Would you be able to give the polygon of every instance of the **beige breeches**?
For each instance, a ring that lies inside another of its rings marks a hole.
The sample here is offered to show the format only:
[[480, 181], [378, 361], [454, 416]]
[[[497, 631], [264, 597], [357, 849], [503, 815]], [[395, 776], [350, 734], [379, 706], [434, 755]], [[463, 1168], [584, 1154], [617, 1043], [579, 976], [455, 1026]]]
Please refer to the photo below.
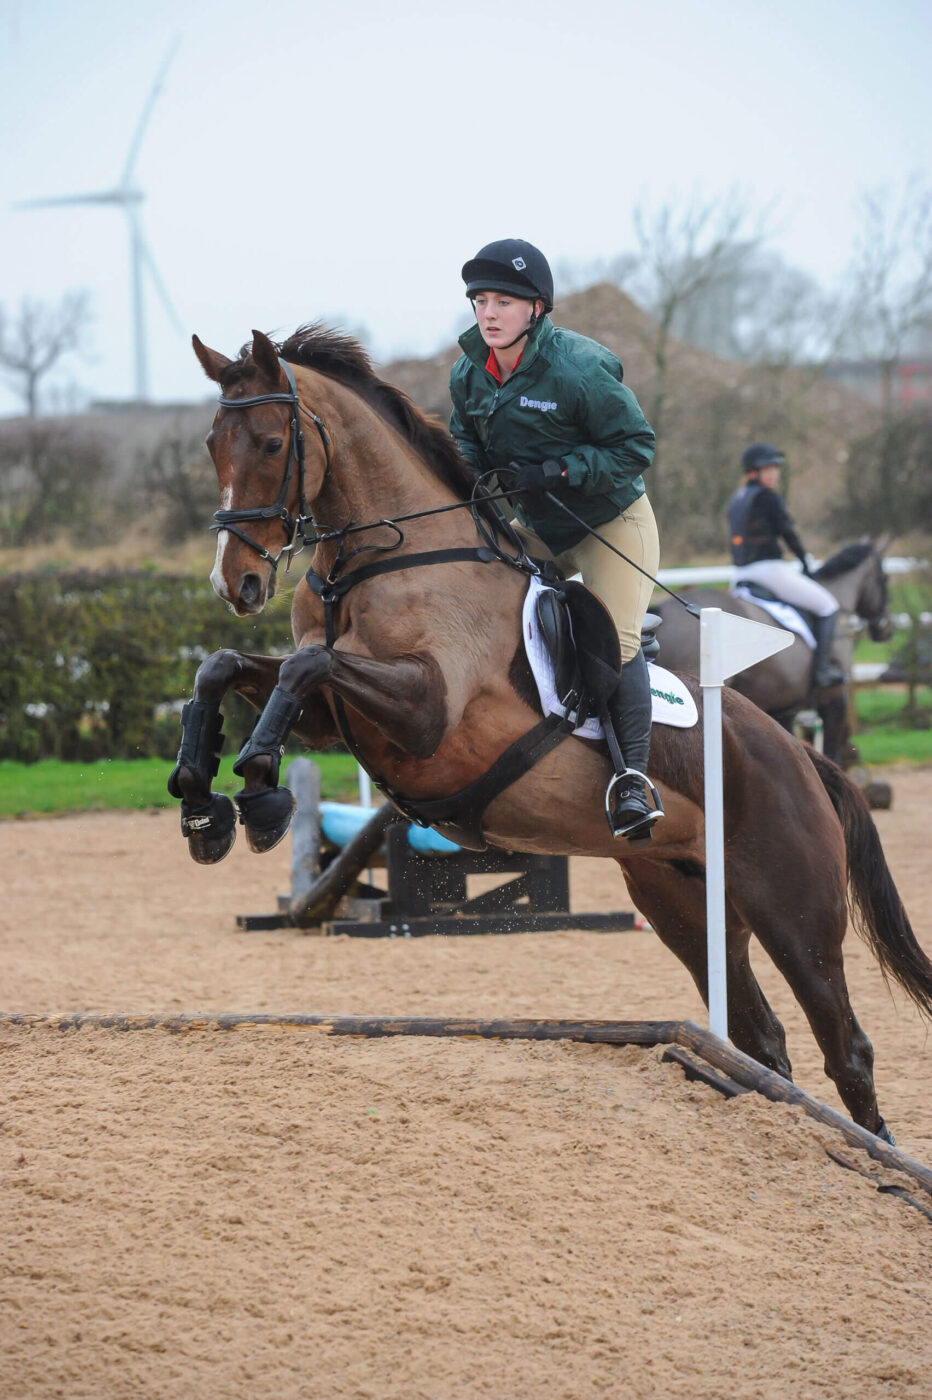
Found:
[[652, 579], [659, 567], [659, 538], [655, 518], [647, 496], [643, 494], [621, 515], [597, 528], [598, 533], [652, 577], [648, 578], [589, 535], [569, 550], [555, 556], [538, 537], [517, 522], [512, 522], [532, 556], [553, 560], [567, 576], [579, 572], [585, 582], [600, 598], [611, 614], [618, 632], [623, 663], [630, 661], [640, 648], [641, 627], [654, 587]]

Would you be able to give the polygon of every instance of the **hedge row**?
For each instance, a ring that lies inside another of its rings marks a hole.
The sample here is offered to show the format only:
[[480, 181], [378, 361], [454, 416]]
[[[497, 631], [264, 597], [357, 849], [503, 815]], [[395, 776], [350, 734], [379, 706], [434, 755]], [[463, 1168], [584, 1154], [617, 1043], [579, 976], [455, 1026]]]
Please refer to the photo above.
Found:
[[[197, 664], [214, 650], [227, 646], [249, 653], [281, 654], [290, 650], [289, 598], [279, 596], [259, 618], [237, 619], [215, 595], [207, 580], [140, 572], [13, 574], [0, 580], [0, 758], [30, 762], [46, 757], [91, 761], [99, 758], [172, 757], [178, 748], [178, 703], [191, 695]], [[233, 695], [224, 704], [227, 732], [234, 741], [248, 732], [256, 715], [246, 703]]]

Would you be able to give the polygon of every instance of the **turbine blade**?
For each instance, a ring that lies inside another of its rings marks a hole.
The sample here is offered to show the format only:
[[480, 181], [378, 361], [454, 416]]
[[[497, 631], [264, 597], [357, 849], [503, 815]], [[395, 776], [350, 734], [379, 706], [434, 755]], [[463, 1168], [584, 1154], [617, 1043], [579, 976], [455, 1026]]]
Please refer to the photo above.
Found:
[[125, 205], [140, 202], [142, 198], [141, 192], [129, 189], [113, 189], [113, 190], [37, 198], [16, 202], [12, 208], [20, 209], [89, 204]]
[[185, 329], [171, 300], [157, 266], [151, 249], [140, 228], [137, 225], [138, 246], [154, 287], [170, 319], [178, 332], [183, 334]]
[[166, 75], [180, 43], [180, 36], [173, 41], [159, 70], [152, 88], [144, 105], [134, 133], [119, 184], [120, 189], [128, 186], [151, 114], [162, 88]]

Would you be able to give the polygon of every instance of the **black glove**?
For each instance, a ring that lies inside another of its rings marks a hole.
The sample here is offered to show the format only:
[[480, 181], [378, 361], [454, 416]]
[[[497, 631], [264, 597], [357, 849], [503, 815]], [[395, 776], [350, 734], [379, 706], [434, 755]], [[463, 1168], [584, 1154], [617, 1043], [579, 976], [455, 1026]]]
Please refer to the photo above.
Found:
[[515, 492], [522, 491], [532, 494], [539, 494], [557, 489], [566, 484], [566, 471], [559, 461], [548, 459], [541, 463], [523, 467], [517, 469], [512, 488]]

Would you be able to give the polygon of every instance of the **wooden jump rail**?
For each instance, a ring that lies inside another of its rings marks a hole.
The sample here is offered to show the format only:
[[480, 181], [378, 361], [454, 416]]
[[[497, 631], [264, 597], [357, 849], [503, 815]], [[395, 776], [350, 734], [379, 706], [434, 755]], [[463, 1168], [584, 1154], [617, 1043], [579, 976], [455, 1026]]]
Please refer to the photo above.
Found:
[[[671, 1058], [708, 1084], [727, 1095], [754, 1090], [771, 1100], [798, 1105], [812, 1118], [840, 1132], [850, 1146], [862, 1149], [883, 1166], [906, 1174], [932, 1196], [932, 1171], [817, 1099], [691, 1021], [625, 1022], [513, 1019], [472, 1019], [435, 1017], [242, 1014], [126, 1014], [85, 1013], [53, 1014], [0, 1013], [0, 1026], [71, 1031], [89, 1028], [128, 1031], [162, 1029], [178, 1035], [201, 1031], [313, 1031], [324, 1035], [369, 1038], [396, 1036], [453, 1037], [496, 1040], [571, 1041], [612, 1045], [671, 1046]], [[692, 1054], [705, 1064], [695, 1064]]]

